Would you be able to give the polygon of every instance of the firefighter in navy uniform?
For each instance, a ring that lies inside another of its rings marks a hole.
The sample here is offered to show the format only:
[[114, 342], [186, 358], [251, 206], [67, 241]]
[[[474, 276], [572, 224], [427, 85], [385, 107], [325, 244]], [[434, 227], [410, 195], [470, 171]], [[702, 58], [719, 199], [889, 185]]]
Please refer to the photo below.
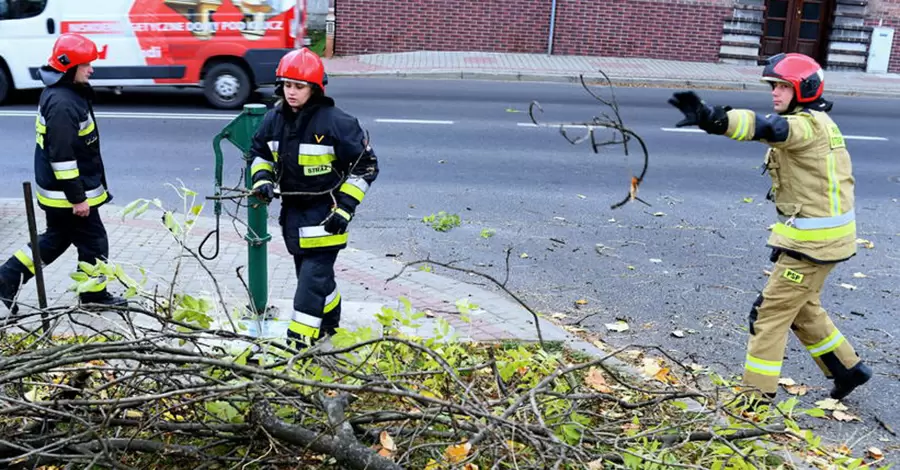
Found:
[[[36, 143], [34, 157], [37, 201], [46, 214], [46, 230], [39, 238], [40, 254], [44, 265], [50, 264], [74, 244], [78, 251], [78, 260], [92, 264], [108, 258], [108, 238], [98, 210], [101, 205], [112, 200], [112, 196], [108, 193], [104, 167], [101, 157], [99, 135], [92, 108], [93, 91], [88, 81], [93, 71], [91, 62], [100, 58], [95, 43], [81, 35], [68, 33], [59, 36], [54, 45], [48, 64], [39, 69], [40, 78], [46, 86], [41, 95], [36, 120]], [[0, 267], [0, 300], [15, 313], [16, 309], [15, 300], [20, 286], [33, 277], [35, 260], [29, 242]], [[112, 305], [124, 305], [126, 300], [110, 295], [101, 283], [99, 289], [79, 295], [81, 303]]]
[[763, 70], [763, 81], [771, 84], [775, 114], [759, 115], [750, 110], [708, 105], [692, 92], [676, 92], [668, 102], [683, 112], [686, 117], [676, 127], [696, 125], [710, 134], [722, 135], [738, 141], [758, 141], [770, 146], [764, 161], [773, 183], [768, 198], [775, 203], [778, 219], [766, 244], [773, 249], [771, 259], [776, 264], [762, 293], [753, 304], [749, 317], [750, 335], [743, 376], [743, 384], [753, 389], [754, 405], [770, 403], [776, 394], [789, 330], [793, 331], [826, 376], [835, 382], [829, 396], [840, 400], [871, 378], [872, 371], [859, 357], [845, 336], [838, 330], [821, 304], [821, 292], [826, 278], [837, 264], [856, 255], [856, 226], [854, 208], [854, 186], [851, 159], [840, 130], [828, 114], [833, 104], [823, 98], [824, 78], [820, 65], [806, 55], [791, 53], [772, 56]]
[[[281, 60], [276, 71], [277, 80], [276, 94], [281, 98], [265, 116], [253, 140], [251, 169], [254, 194], [264, 201], [272, 201], [276, 185], [280, 188], [282, 204], [279, 220], [287, 248], [294, 257], [297, 280], [292, 319], [288, 331], [288, 340], [298, 348], [311, 346], [319, 339], [334, 333], [340, 322], [341, 298], [335, 279], [334, 266], [339, 251], [346, 247], [348, 239], [347, 227], [379, 172], [377, 159], [357, 120], [335, 106], [334, 100], [325, 95], [325, 72], [321, 59], [307, 48], [288, 52]], [[313, 193], [308, 195], [297, 195], [292, 193]]]

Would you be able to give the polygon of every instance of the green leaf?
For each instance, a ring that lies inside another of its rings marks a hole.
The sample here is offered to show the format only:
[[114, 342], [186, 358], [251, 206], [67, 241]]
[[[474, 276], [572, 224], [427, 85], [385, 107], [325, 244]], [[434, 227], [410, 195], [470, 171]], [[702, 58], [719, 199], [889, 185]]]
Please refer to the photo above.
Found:
[[203, 206], [201, 205], [196, 205], [191, 208], [191, 213], [196, 216], [197, 215], [199, 215], [203, 208]]
[[89, 278], [88, 274], [85, 273], [80, 271], [77, 271], [69, 274], [70, 278], [79, 283], [86, 282]]
[[681, 401], [671, 401], [670, 404], [677, 407], [678, 408], [686, 411], [688, 409], [688, 405], [685, 403]]
[[818, 418], [823, 418], [826, 416], [826, 412], [823, 410], [819, 408], [813, 408], [811, 409], [803, 410], [803, 414], [804, 413], [810, 416]]
[[171, 212], [167, 211], [164, 214], [164, 224], [167, 229], [172, 233], [177, 236], [181, 234], [181, 228]]
[[121, 214], [123, 218], [127, 215], [132, 212], [137, 208], [140, 203], [147, 201], [144, 199], [137, 199], [128, 204], [123, 210]]
[[93, 265], [89, 263], [83, 261], [79, 261], [78, 264], [79, 269], [88, 275], [93, 276], [97, 274], [97, 268]]
[[755, 200], [751, 197], [745, 197], [747, 198], [743, 198], [743, 202], [746, 203], [751, 203]]
[[482, 229], [480, 237], [487, 239], [495, 235], [496, 231], [492, 229]]
[[135, 217], [139, 216], [146, 212], [148, 210], [150, 202], [149, 201], [145, 201], [143, 205], [135, 211], [134, 216]]
[[79, 294], [87, 292], [93, 292], [99, 290], [98, 286], [102, 283], [96, 278], [91, 278], [84, 282], [79, 284], [76, 291]]

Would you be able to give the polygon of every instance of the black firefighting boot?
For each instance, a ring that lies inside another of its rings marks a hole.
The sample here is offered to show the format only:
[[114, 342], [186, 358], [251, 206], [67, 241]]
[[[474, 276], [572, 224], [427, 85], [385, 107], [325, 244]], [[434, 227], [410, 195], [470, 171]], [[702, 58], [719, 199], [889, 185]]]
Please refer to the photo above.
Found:
[[107, 291], [96, 293], [87, 293], [79, 295], [81, 304], [88, 304], [118, 307], [127, 306], [128, 302], [127, 299], [112, 295]]
[[10, 311], [11, 315], [15, 315], [18, 311], [18, 306], [15, 302], [15, 299], [18, 293], [18, 285], [12, 283], [0, 276], [0, 299]]
[[833, 387], [830, 393], [830, 397], [837, 400], [841, 400], [850, 394], [856, 388], [866, 383], [872, 377], [872, 370], [861, 361], [857, 365], [847, 371], [845, 375], [835, 378]]

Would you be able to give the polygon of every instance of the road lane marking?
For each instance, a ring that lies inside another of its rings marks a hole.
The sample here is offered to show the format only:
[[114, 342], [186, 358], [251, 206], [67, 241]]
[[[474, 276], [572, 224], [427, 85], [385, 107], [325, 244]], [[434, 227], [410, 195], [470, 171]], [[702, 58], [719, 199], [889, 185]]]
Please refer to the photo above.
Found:
[[395, 119], [379, 118], [374, 120], [375, 122], [384, 123], [391, 123], [414, 124], [444, 125], [451, 125], [455, 122], [451, 120], [430, 120], [408, 119]]
[[[849, 140], [877, 141], [888, 141], [889, 139], [883, 137], [873, 136], [843, 135], [844, 139]], [[688, 128], [666, 128], [664, 127], [660, 130], [667, 132], [699, 133], [706, 133], [702, 129]]]
[[[220, 114], [208, 113], [204, 114], [196, 113], [153, 113], [131, 112], [103, 112], [102, 111], [94, 113], [98, 117], [120, 119], [170, 119], [193, 120], [233, 120], [238, 114]], [[0, 117], [36, 117], [36, 111], [0, 111]]]
[[[559, 128], [561, 124], [545, 124], [523, 123], [521, 122], [516, 124], [521, 127], [526, 127], [533, 128], [537, 127], [546, 128]], [[567, 128], [571, 128], [586, 129], [590, 127], [595, 127], [599, 128], [604, 126], [590, 126], [579, 124], [565, 124], [561, 127]]]

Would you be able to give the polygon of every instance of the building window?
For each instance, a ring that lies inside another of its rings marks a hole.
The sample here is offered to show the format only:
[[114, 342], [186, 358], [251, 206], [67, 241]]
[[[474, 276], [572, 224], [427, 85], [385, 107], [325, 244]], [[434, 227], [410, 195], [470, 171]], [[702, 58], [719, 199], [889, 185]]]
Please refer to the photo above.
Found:
[[46, 6], [47, 0], [0, 0], [0, 20], [11, 20], [31, 18], [39, 15], [43, 12]]

